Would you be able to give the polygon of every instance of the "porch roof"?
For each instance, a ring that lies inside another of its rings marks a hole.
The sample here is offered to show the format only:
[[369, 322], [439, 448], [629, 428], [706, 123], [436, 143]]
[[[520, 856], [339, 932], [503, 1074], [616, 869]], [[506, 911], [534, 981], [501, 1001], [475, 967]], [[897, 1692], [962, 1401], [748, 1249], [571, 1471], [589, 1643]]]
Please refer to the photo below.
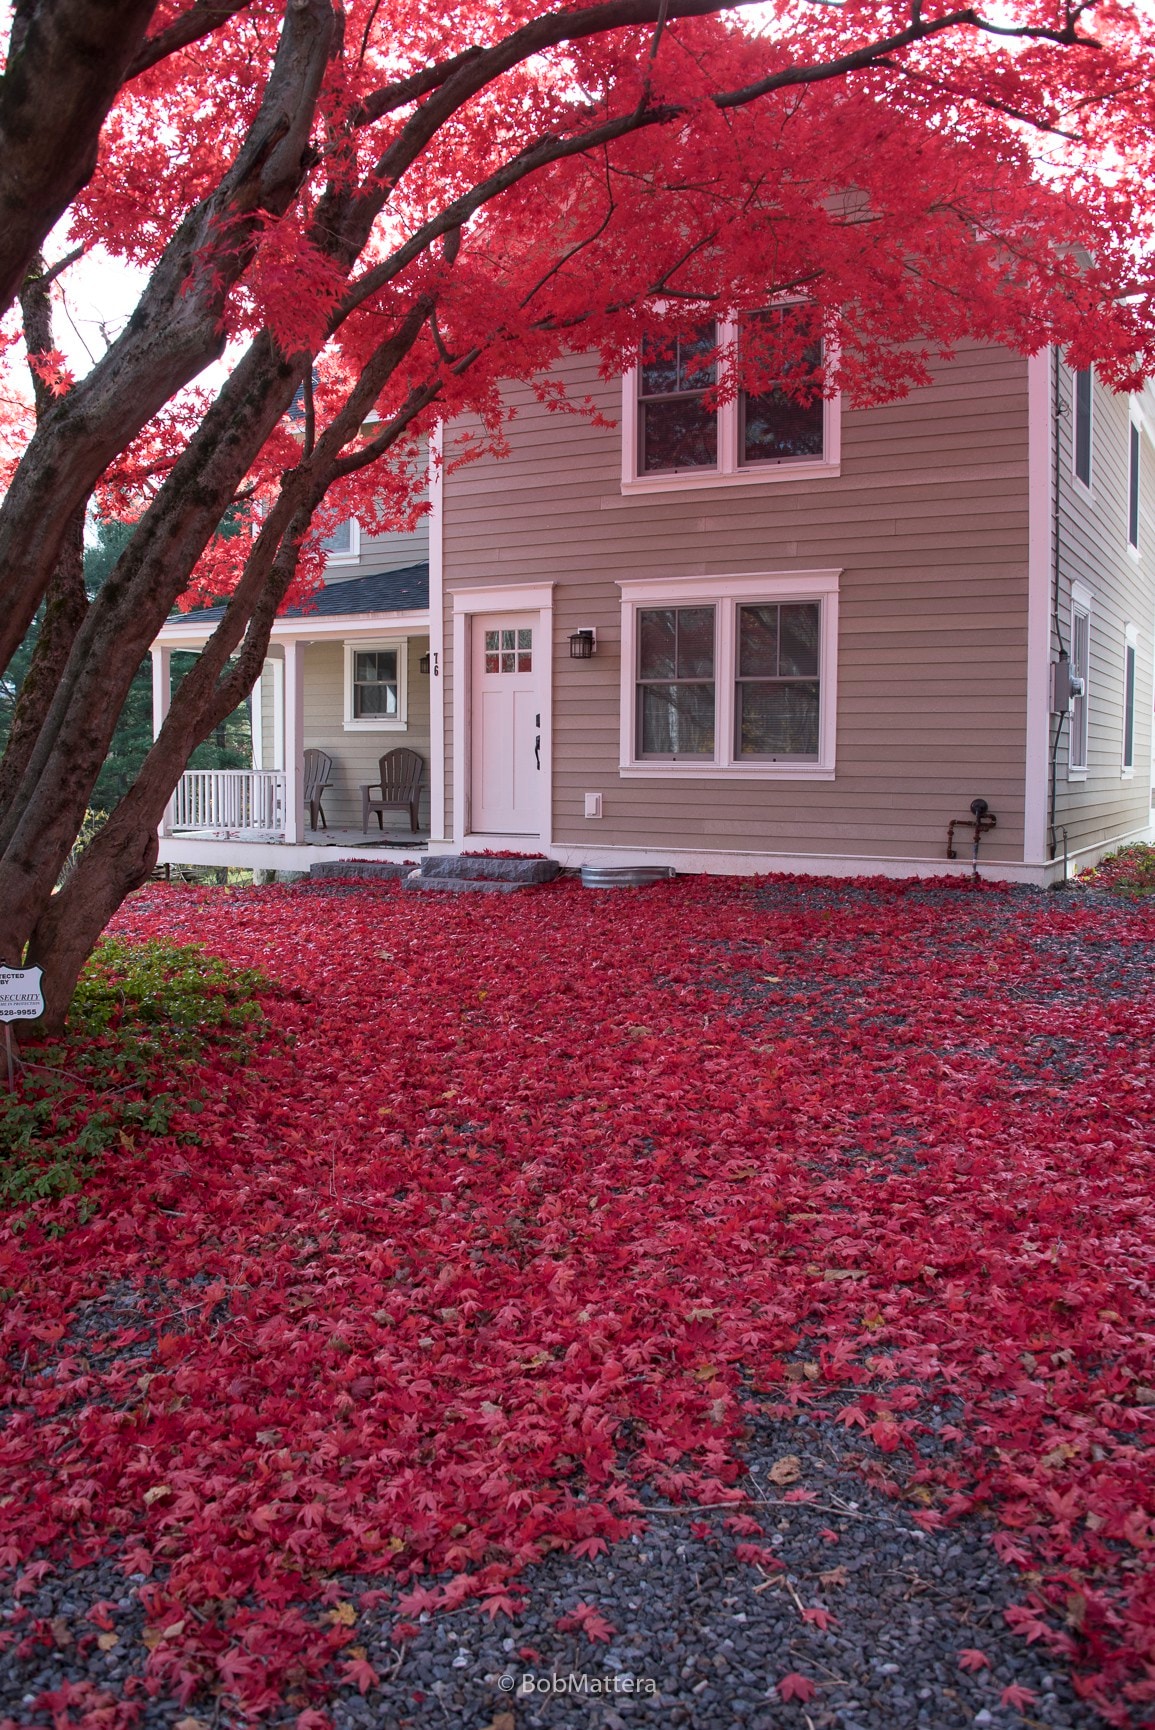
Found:
[[[304, 605], [290, 607], [278, 616], [278, 624], [290, 619], [331, 618], [426, 611], [429, 604], [429, 565], [424, 562], [401, 568], [328, 583]], [[167, 626], [214, 626], [224, 616], [224, 605], [191, 611], [171, 618]]]

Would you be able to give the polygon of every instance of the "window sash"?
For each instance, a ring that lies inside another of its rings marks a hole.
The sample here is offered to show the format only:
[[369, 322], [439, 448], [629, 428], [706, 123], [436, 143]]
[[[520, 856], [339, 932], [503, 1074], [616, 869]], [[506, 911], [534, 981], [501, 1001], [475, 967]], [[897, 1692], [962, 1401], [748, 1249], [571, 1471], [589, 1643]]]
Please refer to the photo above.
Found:
[[[757, 393], [744, 389], [739, 392], [737, 404], [738, 428], [738, 464], [745, 469], [773, 464], [821, 460], [824, 454], [825, 436], [825, 399], [819, 395], [807, 405], [787, 394], [783, 388], [788, 373], [785, 369], [780, 379], [770, 384], [768, 389]], [[748, 316], [740, 324], [740, 335], [754, 326], [776, 321], [780, 328], [797, 303], [791, 306], [771, 308]], [[808, 344], [795, 370], [804, 369], [813, 376], [824, 365], [824, 345], [820, 335]], [[750, 447], [751, 429], [760, 415], [767, 423], [766, 439], [774, 438], [776, 426], [779, 447], [752, 456]], [[792, 311], [796, 320], [806, 314]]]
[[1135, 644], [1127, 643], [1125, 649], [1124, 680], [1123, 745], [1122, 765], [1124, 769], [1133, 769], [1134, 763], [1136, 676], [1137, 651]]
[[1092, 394], [1093, 368], [1087, 368], [1074, 373], [1074, 443], [1073, 458], [1075, 475], [1087, 488], [1091, 488], [1092, 468]]
[[716, 694], [715, 673], [717, 653], [716, 608], [709, 605], [638, 609], [635, 658], [637, 684], [635, 734], [638, 757], [647, 759], [699, 757], [714, 761], [716, 734]]
[[1071, 673], [1084, 681], [1083, 694], [1073, 697], [1069, 725], [1069, 767], [1073, 770], [1086, 770], [1088, 766], [1088, 703], [1089, 679], [1090, 614], [1077, 606], [1072, 612], [1072, 633]]
[[1128, 516], [1128, 543], [1133, 549], [1138, 550], [1139, 540], [1140, 475], [1140, 460], [1141, 454], [1140, 427], [1132, 420], [1129, 424]]

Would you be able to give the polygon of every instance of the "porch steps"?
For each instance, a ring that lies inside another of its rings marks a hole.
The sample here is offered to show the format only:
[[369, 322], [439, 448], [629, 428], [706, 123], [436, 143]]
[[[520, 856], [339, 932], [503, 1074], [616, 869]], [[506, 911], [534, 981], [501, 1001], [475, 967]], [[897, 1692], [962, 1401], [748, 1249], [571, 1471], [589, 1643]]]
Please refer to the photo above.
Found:
[[505, 858], [480, 855], [442, 855], [423, 858], [419, 867], [405, 876], [403, 886], [407, 889], [447, 892], [467, 892], [508, 893], [553, 881], [560, 873], [562, 867], [555, 861], [543, 859]]
[[413, 868], [411, 864], [394, 861], [374, 861], [351, 860], [347, 861], [327, 861], [311, 864], [308, 874], [310, 880], [329, 878], [358, 879], [398, 879], [406, 877]]

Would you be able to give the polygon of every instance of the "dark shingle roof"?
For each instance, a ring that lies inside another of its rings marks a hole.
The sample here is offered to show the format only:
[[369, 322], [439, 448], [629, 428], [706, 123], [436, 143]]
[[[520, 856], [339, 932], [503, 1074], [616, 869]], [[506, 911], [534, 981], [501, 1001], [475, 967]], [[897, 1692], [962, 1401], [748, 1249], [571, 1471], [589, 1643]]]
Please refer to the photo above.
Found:
[[[429, 567], [426, 562], [402, 568], [329, 583], [303, 606], [290, 607], [280, 616], [293, 618], [328, 617], [425, 610], [429, 603]], [[223, 615], [223, 605], [177, 615], [173, 623], [216, 623]]]

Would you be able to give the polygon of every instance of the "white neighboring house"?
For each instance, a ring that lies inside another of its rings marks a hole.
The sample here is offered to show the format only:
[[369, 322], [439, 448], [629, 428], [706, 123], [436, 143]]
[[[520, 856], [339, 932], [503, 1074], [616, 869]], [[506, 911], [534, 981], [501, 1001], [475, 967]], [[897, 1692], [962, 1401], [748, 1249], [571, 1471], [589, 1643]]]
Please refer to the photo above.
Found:
[[[596, 401], [604, 423], [551, 414], [527, 387], [510, 386], [509, 455], [433, 477], [427, 535], [335, 544], [317, 610], [279, 620], [258, 696], [250, 804], [271, 819], [259, 835], [225, 820], [194, 828], [179, 794], [161, 842], [161, 860], [300, 868], [326, 857], [380, 857], [382, 841], [435, 852], [490, 849], [545, 854], [565, 864], [662, 864], [689, 871], [931, 876], [972, 870], [975, 799], [987, 804], [977, 861], [982, 875], [1043, 886], [1127, 841], [1152, 839], [1152, 716], [1155, 657], [1155, 395], [1116, 396], [1048, 351], [1030, 359], [975, 343], [935, 366], [931, 384], [900, 401], [858, 411], [836, 400], [801, 412], [772, 393], [710, 410], [694, 374], [668, 362], [607, 383], [590, 356], [560, 366], [573, 394]], [[428, 762], [428, 805], [415, 847], [399, 815], [385, 837], [362, 831], [358, 789], [389, 744], [410, 743]], [[336, 764], [326, 833], [308, 831], [302, 804], [302, 752], [322, 747]], [[158, 714], [164, 710], [166, 652], [205, 641], [211, 614], [172, 619], [156, 643]], [[206, 813], [224, 818], [231, 793], [208, 791]], [[357, 688], [370, 675], [379, 689], [365, 712]]]

